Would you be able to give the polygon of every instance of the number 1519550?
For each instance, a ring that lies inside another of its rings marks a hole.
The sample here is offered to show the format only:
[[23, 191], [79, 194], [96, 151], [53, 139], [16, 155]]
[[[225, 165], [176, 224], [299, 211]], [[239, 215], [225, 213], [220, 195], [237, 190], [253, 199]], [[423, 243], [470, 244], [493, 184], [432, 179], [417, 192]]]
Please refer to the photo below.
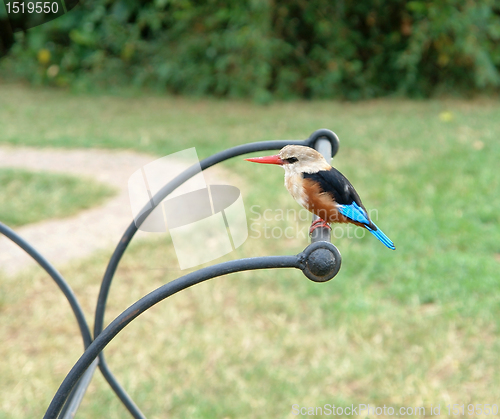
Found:
[[47, 1], [43, 2], [19, 2], [15, 2], [6, 2], [7, 13], [10, 14], [11, 13], [16, 14], [20, 13], [24, 14], [26, 12], [30, 14], [35, 13], [39, 14], [58, 13], [58, 2], [51, 2]]

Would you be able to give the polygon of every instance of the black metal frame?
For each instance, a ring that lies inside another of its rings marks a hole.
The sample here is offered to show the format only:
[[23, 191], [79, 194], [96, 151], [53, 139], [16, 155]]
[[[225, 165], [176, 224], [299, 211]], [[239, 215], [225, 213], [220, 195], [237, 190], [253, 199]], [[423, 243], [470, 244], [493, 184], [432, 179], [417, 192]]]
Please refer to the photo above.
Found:
[[[261, 269], [290, 268], [300, 269], [311, 281], [322, 282], [328, 281], [338, 273], [341, 263], [341, 256], [337, 248], [330, 243], [330, 231], [326, 228], [317, 228], [311, 238], [312, 243], [301, 254], [290, 256], [269, 256], [235, 260], [210, 266], [185, 275], [158, 288], [139, 300], [123, 312], [105, 328], [103, 326], [107, 300], [114, 275], [124, 253], [141, 224], [154, 208], [144, 211], [141, 219], [130, 224], [115, 249], [108, 263], [101, 285], [96, 307], [93, 340], [85, 317], [76, 297], [67, 283], [57, 270], [34, 248], [8, 227], [0, 222], [0, 232], [26, 251], [52, 277], [68, 300], [77, 320], [84, 345], [84, 352], [63, 381], [44, 415], [44, 419], [67, 418], [73, 417], [77, 410], [97, 365], [111, 387], [134, 418], [141, 419], [145, 417], [111, 372], [106, 362], [103, 350], [111, 340], [133, 320], [157, 303], [182, 290], [199, 283], [220, 276], [243, 271]], [[278, 150], [289, 144], [308, 146], [319, 150], [323, 155], [333, 157], [339, 149], [339, 139], [331, 130], [322, 129], [316, 131], [306, 140], [287, 140], [256, 142], [238, 146], [225, 150], [205, 159], [200, 162], [202, 170], [233, 157], [265, 150]], [[198, 166], [192, 166], [163, 187], [153, 198], [153, 202], [161, 202], [165, 197], [198, 172]]]

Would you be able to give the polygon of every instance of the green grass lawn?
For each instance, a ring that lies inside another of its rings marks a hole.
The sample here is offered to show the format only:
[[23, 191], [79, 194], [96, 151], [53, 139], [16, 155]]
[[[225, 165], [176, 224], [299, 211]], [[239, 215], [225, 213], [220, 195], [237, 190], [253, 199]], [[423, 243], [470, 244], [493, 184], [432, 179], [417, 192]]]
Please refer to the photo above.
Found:
[[[215, 279], [178, 294], [153, 308], [123, 331], [106, 349], [111, 367], [149, 418], [292, 418], [292, 404], [307, 406], [366, 404], [376, 406], [411, 407], [441, 405], [441, 417], [448, 417], [446, 404], [500, 404], [500, 378], [498, 356], [500, 348], [500, 217], [499, 213], [500, 103], [492, 100], [437, 100], [427, 101], [381, 100], [357, 103], [323, 101], [275, 103], [265, 107], [245, 102], [153, 97], [74, 96], [67, 93], [0, 85], [0, 143], [43, 146], [127, 148], [164, 155], [196, 145], [200, 159], [232, 145], [261, 140], [305, 138], [317, 128], [330, 128], [339, 135], [342, 147], [332, 163], [352, 181], [367, 208], [377, 210], [376, 222], [398, 247], [393, 253], [369, 234], [360, 239], [343, 237], [333, 240], [343, 255], [341, 272], [330, 283], [318, 284], [307, 281], [300, 272], [291, 270], [251, 272]], [[1, 395], [0, 418], [40, 418], [64, 376], [78, 358], [81, 346], [76, 327], [67, 305], [46, 275], [35, 270], [0, 281], [0, 305]], [[228, 182], [241, 188], [251, 232], [245, 244], [222, 260], [259, 255], [294, 254], [303, 250], [309, 241], [301, 237], [263, 239], [264, 228], [307, 228], [309, 222], [278, 217], [279, 210], [300, 209], [283, 187], [283, 173], [280, 168], [250, 164], [238, 158], [224, 164]], [[142, 295], [184, 273], [178, 270], [170, 240], [158, 237], [133, 243], [116, 274], [109, 301], [108, 322]], [[91, 319], [101, 278], [111, 249], [62, 268]], [[80, 418], [126, 418], [127, 414], [97, 373], [78, 414]], [[270, 220], [255, 219], [267, 209]]]
[[68, 175], [40, 172], [34, 172], [20, 169], [2, 168], [0, 172], [0, 221], [11, 227], [16, 227], [52, 218], [60, 218], [74, 214], [80, 210], [89, 208], [100, 203], [105, 199], [113, 195], [114, 191], [111, 187], [99, 183], [91, 179], [83, 179]]

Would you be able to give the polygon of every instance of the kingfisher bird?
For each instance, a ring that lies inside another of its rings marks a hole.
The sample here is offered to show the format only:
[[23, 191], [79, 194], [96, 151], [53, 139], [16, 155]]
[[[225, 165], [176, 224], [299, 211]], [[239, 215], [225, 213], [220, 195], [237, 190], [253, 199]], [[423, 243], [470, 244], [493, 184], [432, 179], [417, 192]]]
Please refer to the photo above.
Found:
[[310, 233], [320, 226], [330, 228], [329, 223], [351, 223], [365, 228], [390, 249], [395, 250], [394, 244], [371, 220], [358, 194], [352, 185], [344, 175], [330, 165], [320, 153], [310, 147], [293, 145], [288, 145], [281, 149], [278, 155], [250, 158], [244, 160], [258, 163], [279, 165], [285, 169], [285, 186], [294, 199], [302, 206], [319, 217], [311, 226]]

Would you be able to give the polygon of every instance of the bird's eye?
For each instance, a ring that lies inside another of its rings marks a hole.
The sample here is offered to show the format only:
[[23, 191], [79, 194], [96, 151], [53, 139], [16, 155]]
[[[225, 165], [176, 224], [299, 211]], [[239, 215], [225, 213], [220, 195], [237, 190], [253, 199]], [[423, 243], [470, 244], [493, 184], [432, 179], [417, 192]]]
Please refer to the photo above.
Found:
[[295, 157], [293, 157], [285, 159], [286, 162], [292, 164], [290, 163], [294, 163], [298, 161], [299, 160]]

